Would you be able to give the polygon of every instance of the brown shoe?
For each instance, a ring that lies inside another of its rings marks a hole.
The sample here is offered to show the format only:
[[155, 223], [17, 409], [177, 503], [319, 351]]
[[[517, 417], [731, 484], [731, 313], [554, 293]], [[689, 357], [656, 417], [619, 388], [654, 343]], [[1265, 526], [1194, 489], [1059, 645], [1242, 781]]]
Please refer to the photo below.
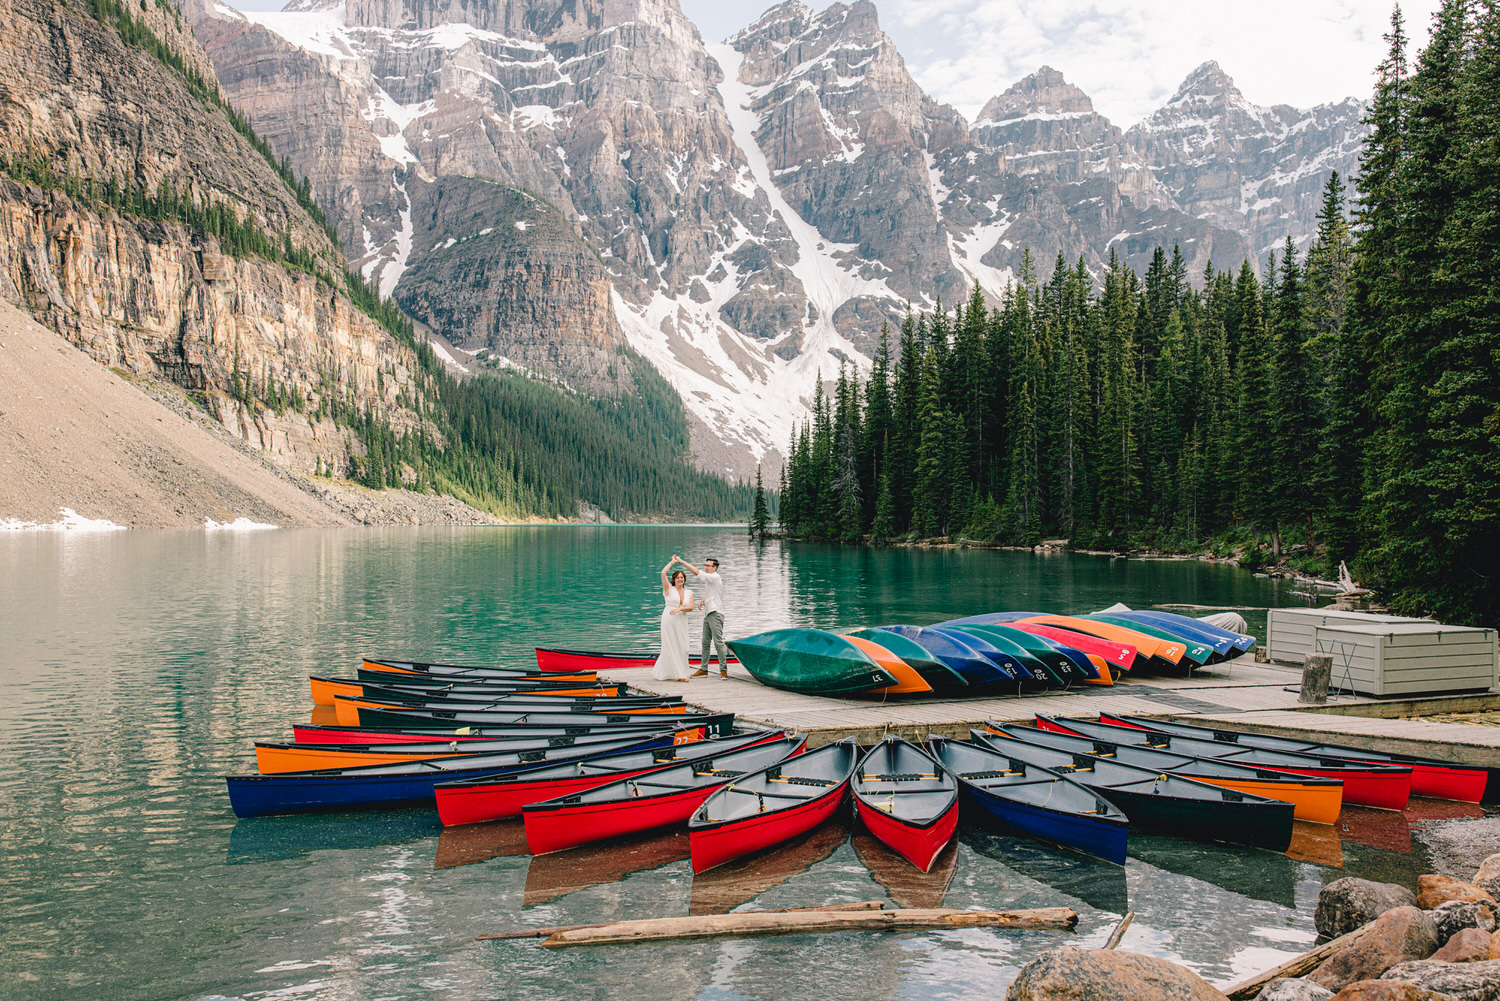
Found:
[[695, 677], [699, 677], [708, 676], [708, 671], [700, 669], [689, 675], [690, 678]]
[[722, 680], [727, 680], [729, 676], [727, 669], [721, 669], [718, 677]]

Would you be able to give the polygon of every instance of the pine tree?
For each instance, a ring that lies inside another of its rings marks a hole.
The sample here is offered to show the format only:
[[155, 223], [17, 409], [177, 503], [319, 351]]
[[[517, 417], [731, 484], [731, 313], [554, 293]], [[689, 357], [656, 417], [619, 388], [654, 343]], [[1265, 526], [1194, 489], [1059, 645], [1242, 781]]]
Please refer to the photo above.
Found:
[[1273, 520], [1273, 555], [1279, 557], [1279, 541], [1284, 533], [1303, 526], [1309, 546], [1312, 542], [1313, 462], [1316, 446], [1314, 392], [1306, 351], [1308, 336], [1301, 271], [1292, 239], [1286, 238], [1272, 309], [1271, 351], [1272, 355], [1271, 394], [1266, 402], [1271, 416], [1272, 437], [1267, 478], [1271, 486], [1269, 510]]
[[754, 498], [754, 503], [748, 528], [751, 541], [762, 542], [766, 539], [769, 528], [769, 512], [763, 487], [761, 466], [757, 463]]

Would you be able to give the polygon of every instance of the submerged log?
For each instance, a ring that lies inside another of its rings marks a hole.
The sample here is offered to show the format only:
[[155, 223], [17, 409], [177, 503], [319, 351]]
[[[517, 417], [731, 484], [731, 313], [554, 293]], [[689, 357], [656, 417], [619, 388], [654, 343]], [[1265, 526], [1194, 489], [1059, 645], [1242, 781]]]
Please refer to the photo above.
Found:
[[542, 942], [543, 947], [554, 948], [581, 945], [612, 944], [710, 937], [868, 930], [946, 929], [980, 927], [1071, 930], [1077, 923], [1077, 913], [1070, 908], [1057, 907], [1006, 911], [975, 911], [948, 909], [833, 910], [789, 912], [740, 912], [709, 916], [688, 916], [608, 923], [598, 926], [557, 932]]
[[1224, 989], [1224, 993], [1233, 1001], [1247, 1001], [1256, 997], [1264, 986], [1272, 980], [1280, 978], [1294, 978], [1303, 976], [1318, 967], [1335, 952], [1359, 939], [1371, 928], [1372, 922], [1289, 960], [1269, 970]]

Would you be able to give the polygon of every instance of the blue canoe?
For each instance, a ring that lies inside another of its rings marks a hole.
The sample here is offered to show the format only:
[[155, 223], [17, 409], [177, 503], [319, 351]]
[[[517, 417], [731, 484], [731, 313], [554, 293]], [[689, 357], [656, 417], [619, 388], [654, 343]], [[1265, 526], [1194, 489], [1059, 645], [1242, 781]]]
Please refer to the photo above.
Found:
[[940, 737], [931, 737], [928, 744], [935, 758], [958, 779], [966, 803], [964, 809], [975, 808], [1007, 827], [1041, 839], [1063, 845], [1120, 865], [1125, 863], [1129, 824], [1124, 814], [1107, 799], [1075, 781], [1039, 766], [1010, 757], [1002, 751]]
[[1184, 635], [1192, 635], [1201, 642], [1211, 643], [1221, 655], [1228, 656], [1230, 651], [1243, 652], [1251, 648], [1255, 642], [1254, 636], [1232, 632], [1191, 617], [1151, 610], [1133, 610], [1114, 614]]
[[894, 633], [915, 642], [958, 673], [972, 686], [988, 685], [1031, 678], [1030, 672], [1014, 658], [996, 652], [1003, 659], [997, 660], [987, 656], [963, 634], [933, 628], [908, 625], [883, 625], [875, 628], [881, 631]]
[[278, 773], [225, 776], [232, 811], [241, 818], [269, 815], [346, 809], [434, 800], [434, 785], [487, 775], [505, 774], [571, 760], [586, 760], [674, 744], [671, 732], [654, 732], [623, 737], [616, 741], [522, 751], [455, 755], [401, 763]]

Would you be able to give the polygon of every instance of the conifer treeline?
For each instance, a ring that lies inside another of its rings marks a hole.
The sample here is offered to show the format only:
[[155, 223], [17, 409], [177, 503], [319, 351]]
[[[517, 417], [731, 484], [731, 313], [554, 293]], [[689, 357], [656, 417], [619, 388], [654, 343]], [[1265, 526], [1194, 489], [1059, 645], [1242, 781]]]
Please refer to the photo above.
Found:
[[1215, 536], [1267, 539], [1272, 559], [1289, 543], [1306, 544], [1331, 570], [1343, 559], [1406, 611], [1434, 611], [1449, 621], [1497, 624], [1500, 614], [1494, 577], [1500, 557], [1500, 102], [1500, 5], [1447, 0], [1436, 15], [1430, 43], [1409, 69], [1399, 9], [1382, 63], [1350, 223], [1342, 178], [1329, 177], [1315, 239], [1304, 255], [1289, 240], [1258, 277], [1247, 261], [1234, 273], [1208, 267], [1194, 291], [1180, 252], [1158, 250], [1142, 279], [1113, 255], [1102, 280], [1059, 257], [1050, 281], [1039, 282], [1028, 254], [1016, 284], [991, 308], [977, 292], [960, 309], [907, 316], [894, 346], [886, 329], [864, 383], [842, 370], [831, 396], [818, 387], [811, 418], [794, 432], [783, 476], [780, 521], [790, 536], [842, 540], [953, 536], [1013, 545], [1066, 536], [1074, 546], [1195, 548]]

